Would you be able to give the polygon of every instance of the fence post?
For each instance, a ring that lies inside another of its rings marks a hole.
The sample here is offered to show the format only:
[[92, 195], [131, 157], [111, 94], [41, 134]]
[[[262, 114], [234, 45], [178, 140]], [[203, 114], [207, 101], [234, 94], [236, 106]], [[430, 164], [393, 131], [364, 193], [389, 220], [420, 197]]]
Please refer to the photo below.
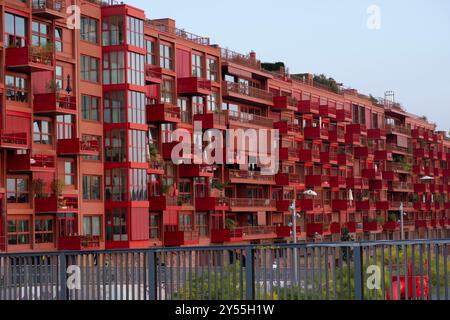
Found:
[[355, 300], [363, 300], [363, 294], [364, 290], [363, 285], [363, 254], [362, 249], [363, 249], [359, 243], [354, 249], [354, 284], [355, 296]]
[[245, 256], [246, 268], [245, 272], [246, 280], [246, 300], [254, 300], [254, 268], [254, 251], [255, 249], [250, 246], [248, 246], [245, 250]]
[[59, 263], [59, 300], [67, 300], [67, 276], [66, 272], [67, 272], [66, 260], [66, 256], [63, 252], [58, 255]]
[[149, 250], [147, 254], [148, 254], [148, 280], [149, 300], [155, 300], [157, 299], [156, 288], [156, 251], [154, 250]]

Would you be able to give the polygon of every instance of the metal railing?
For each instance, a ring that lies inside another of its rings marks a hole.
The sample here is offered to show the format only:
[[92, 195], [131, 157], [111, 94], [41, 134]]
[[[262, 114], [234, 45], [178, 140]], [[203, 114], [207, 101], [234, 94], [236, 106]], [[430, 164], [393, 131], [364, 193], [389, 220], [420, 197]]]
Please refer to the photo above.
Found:
[[232, 179], [237, 179], [254, 180], [262, 182], [274, 182], [276, 178], [272, 175], [264, 175], [259, 172], [255, 171], [235, 170], [229, 170], [229, 178]]
[[228, 93], [229, 92], [246, 96], [259, 99], [265, 100], [271, 103], [272, 103], [273, 99], [273, 94], [265, 90], [264, 90], [250, 86], [239, 83], [237, 83], [225, 81], [224, 83], [223, 81], [223, 90]]
[[[448, 275], [449, 263], [448, 259], [450, 240], [419, 240], [413, 241], [347, 242], [334, 244], [260, 245], [130, 250], [0, 254], [0, 299], [5, 300], [222, 300], [426, 300], [449, 300], [450, 283]], [[371, 281], [373, 273], [377, 273], [376, 281]]]
[[258, 60], [251, 57], [250, 54], [245, 55], [245, 54], [238, 53], [228, 49], [222, 48], [221, 51], [221, 57], [223, 60], [239, 64], [245, 66], [258, 69], [261, 69], [261, 62]]
[[61, 0], [32, 0], [32, 9], [35, 10], [43, 10], [48, 9], [56, 11], [61, 12], [65, 9], [65, 2]]
[[169, 26], [169, 25], [161, 23], [157, 21], [153, 20], [146, 20], [145, 25], [160, 32], [163, 32], [170, 33], [178, 37], [198, 44], [203, 45], [209, 46], [210, 44], [210, 40], [208, 37], [204, 37], [185, 31], [185, 30]]

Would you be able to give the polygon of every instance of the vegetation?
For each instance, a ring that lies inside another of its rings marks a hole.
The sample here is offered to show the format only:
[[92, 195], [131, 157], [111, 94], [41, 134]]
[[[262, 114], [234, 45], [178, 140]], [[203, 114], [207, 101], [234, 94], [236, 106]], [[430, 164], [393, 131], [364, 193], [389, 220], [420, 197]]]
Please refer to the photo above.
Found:
[[61, 180], [57, 179], [56, 179], [54, 180], [53, 181], [51, 187], [54, 195], [56, 196], [60, 196], [61, 195], [63, 190], [64, 184]]
[[339, 85], [334, 79], [323, 74], [319, 74], [321, 75], [314, 75], [314, 82], [322, 85], [326, 87], [328, 87], [328, 89], [335, 93], [339, 93], [340, 89], [339, 90]]
[[38, 179], [34, 179], [32, 182], [32, 188], [36, 197], [39, 198], [43, 198], [44, 194], [44, 188], [46, 184], [44, 180], [39, 178]]
[[280, 71], [281, 69], [285, 69], [285, 64], [282, 62], [277, 62], [273, 63], [262, 63], [261, 65], [262, 69], [269, 71]]

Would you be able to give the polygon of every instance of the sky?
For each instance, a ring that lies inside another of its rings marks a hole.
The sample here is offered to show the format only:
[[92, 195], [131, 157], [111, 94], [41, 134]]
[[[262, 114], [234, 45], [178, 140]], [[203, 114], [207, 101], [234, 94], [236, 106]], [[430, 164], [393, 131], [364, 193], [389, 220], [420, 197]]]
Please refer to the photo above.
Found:
[[[362, 93], [383, 97], [386, 90], [394, 90], [396, 99], [410, 112], [422, 116], [437, 124], [439, 130], [450, 131], [450, 1], [446, 0], [249, 0], [229, 0], [225, 1], [207, 0], [154, 0], [148, 1], [124, 0], [129, 4], [145, 10], [147, 17], [152, 19], [169, 17], [177, 21], [177, 26], [190, 32], [211, 38], [212, 43], [241, 53], [256, 52], [258, 59], [264, 62], [283, 61], [292, 73], [322, 73], [332, 77], [345, 86], [355, 88]], [[368, 28], [367, 21], [379, 21], [379, 29]], [[379, 17], [372, 11], [368, 13], [368, 8], [375, 5], [379, 10]]]

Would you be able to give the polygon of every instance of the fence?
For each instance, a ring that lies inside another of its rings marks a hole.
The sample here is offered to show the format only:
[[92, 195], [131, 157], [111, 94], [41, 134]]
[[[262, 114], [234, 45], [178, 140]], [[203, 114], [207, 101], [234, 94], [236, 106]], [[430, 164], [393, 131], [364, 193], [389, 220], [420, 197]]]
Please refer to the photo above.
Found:
[[182, 248], [168, 248], [141, 250], [9, 254], [0, 254], [0, 300], [30, 299], [91, 300], [275, 300], [353, 300], [398, 299], [449, 300], [448, 260], [450, 239], [429, 241], [381, 242], [283, 245]]

